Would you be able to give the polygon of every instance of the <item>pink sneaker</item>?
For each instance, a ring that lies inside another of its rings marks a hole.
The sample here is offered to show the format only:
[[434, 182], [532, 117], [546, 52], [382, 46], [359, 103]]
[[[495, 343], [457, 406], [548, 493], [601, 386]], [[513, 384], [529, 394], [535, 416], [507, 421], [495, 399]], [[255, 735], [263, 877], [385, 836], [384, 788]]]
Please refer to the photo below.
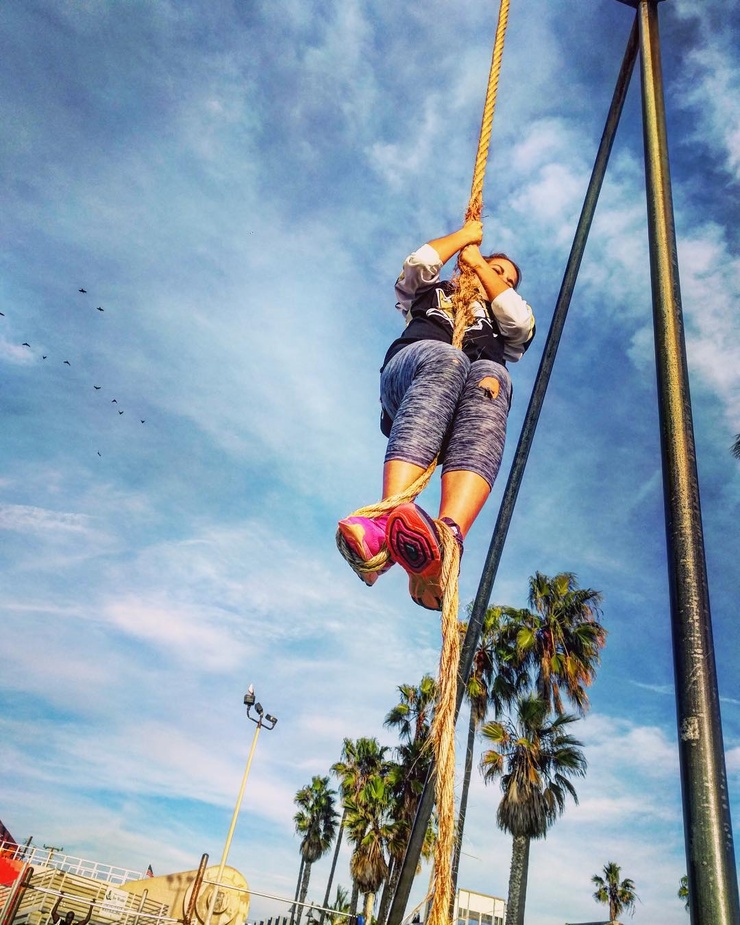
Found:
[[[337, 533], [337, 547], [350, 566], [366, 585], [371, 586], [394, 564], [388, 556], [385, 538], [385, 530], [388, 514], [383, 514], [375, 518], [352, 516], [339, 521]], [[382, 555], [386, 558], [377, 562], [373, 561]]]
[[[398, 507], [389, 515], [386, 528], [386, 540], [391, 557], [403, 567], [409, 576], [409, 593], [416, 604], [431, 610], [442, 611], [444, 590], [442, 578], [443, 551], [435, 522], [423, 509], [412, 501]], [[447, 517], [443, 521], [449, 526], [456, 538], [461, 556], [463, 549], [462, 535], [458, 526]]]

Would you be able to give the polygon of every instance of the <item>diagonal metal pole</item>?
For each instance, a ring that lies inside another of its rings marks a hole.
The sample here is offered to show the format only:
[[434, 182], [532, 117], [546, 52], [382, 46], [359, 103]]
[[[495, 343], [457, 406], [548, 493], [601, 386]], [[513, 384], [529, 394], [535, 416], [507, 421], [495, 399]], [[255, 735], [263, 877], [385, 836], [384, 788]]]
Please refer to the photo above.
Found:
[[[607, 166], [636, 59], [637, 49], [637, 28], [635, 23], [628, 41], [564, 275], [539, 368], [500, 508], [462, 648], [457, 693], [457, 712], [461, 706], [479, 639], [484, 615], [489, 604], [494, 581], [552, 370]], [[405, 912], [433, 807], [435, 766], [432, 762], [420, 800], [388, 919], [388, 925], [400, 925]]]
[[644, 143], [656, 362], [659, 407], [678, 731], [691, 925], [739, 925], [740, 913], [714, 652], [679, 279], [666, 134], [657, 9], [657, 0], [639, 0], [638, 15], [640, 38]]

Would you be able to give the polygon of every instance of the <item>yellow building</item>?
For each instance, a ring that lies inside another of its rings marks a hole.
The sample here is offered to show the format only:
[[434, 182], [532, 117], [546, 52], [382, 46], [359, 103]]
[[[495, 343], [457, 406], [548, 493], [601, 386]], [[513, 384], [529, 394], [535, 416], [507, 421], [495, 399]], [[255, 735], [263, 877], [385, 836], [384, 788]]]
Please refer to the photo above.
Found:
[[[213, 892], [218, 866], [205, 868], [197, 895], [193, 896], [198, 870], [173, 873], [157, 877], [68, 856], [51, 850], [25, 846], [6, 847], [2, 852], [8, 862], [21, 867], [21, 875], [15, 882], [0, 886], [0, 925], [51, 925], [55, 904], [60, 900], [57, 910], [58, 925], [81, 925], [90, 912], [90, 925], [169, 925], [174, 922], [189, 925], [204, 925]], [[239, 870], [226, 866], [211, 915], [211, 925], [245, 925], [249, 910], [249, 886]]]

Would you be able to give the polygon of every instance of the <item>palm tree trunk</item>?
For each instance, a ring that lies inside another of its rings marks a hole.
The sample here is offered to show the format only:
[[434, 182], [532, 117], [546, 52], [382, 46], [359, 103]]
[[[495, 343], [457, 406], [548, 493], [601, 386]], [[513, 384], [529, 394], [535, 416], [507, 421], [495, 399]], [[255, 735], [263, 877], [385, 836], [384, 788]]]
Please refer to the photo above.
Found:
[[294, 896], [294, 903], [291, 907], [290, 916], [290, 925], [294, 925], [297, 908], [296, 902], [298, 898], [303, 875], [304, 861], [302, 854], [301, 859], [295, 893]]
[[524, 925], [524, 917], [528, 871], [530, 840], [527, 836], [514, 836], [513, 841], [505, 925]]
[[378, 925], [385, 925], [388, 913], [400, 873], [401, 866], [395, 858], [391, 856], [389, 864], [389, 870], [381, 897], [377, 920]]
[[364, 910], [365, 925], [371, 925], [373, 908], [375, 899], [375, 893], [371, 892], [365, 893]]
[[[338, 832], [336, 844], [323, 903], [323, 907], [327, 908], [329, 905], [331, 888], [334, 876], [340, 850], [346, 817], [346, 809], [344, 809]], [[320, 915], [320, 925], [323, 925], [326, 913], [323, 910]]]
[[298, 899], [299, 903], [296, 920], [296, 925], [300, 925], [302, 915], [304, 907], [302, 904], [305, 900], [309, 883], [312, 863], [307, 861], [304, 864], [303, 875], [300, 892]]
[[451, 873], [451, 894], [450, 919], [453, 914], [457, 890], [458, 874], [470, 783], [472, 774], [476, 728], [476, 724], [474, 712], [471, 706], [469, 721], [468, 734], [463, 782], [461, 792]]
[[350, 905], [350, 914], [355, 917], [357, 913], [357, 908], [359, 896], [359, 889], [356, 881], [353, 881]]

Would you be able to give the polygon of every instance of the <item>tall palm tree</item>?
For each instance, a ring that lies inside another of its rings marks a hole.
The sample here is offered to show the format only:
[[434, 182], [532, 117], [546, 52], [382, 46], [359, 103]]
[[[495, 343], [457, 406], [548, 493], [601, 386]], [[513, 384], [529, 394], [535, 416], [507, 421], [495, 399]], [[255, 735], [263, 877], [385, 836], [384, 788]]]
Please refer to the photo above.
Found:
[[336, 833], [338, 815], [335, 809], [335, 792], [329, 788], [329, 777], [314, 776], [310, 784], [303, 787], [295, 794], [294, 803], [299, 807], [294, 817], [295, 831], [303, 837], [300, 844], [301, 870], [299, 875], [298, 906], [296, 921], [300, 923], [303, 907], [308, 888], [312, 864], [321, 858], [330, 848]]
[[497, 825], [513, 836], [513, 841], [506, 920], [506, 925], [523, 925], [526, 894], [530, 839], [544, 837], [549, 827], [563, 812], [568, 795], [577, 803], [577, 792], [568, 778], [585, 774], [586, 762], [580, 747], [582, 743], [569, 734], [567, 727], [576, 720], [576, 716], [561, 714], [550, 720], [547, 702], [532, 694], [518, 698], [517, 706], [517, 721], [491, 721], [484, 724], [481, 730], [483, 738], [493, 746], [481, 757], [481, 769], [486, 783], [500, 778], [503, 795], [497, 810]]
[[398, 687], [399, 703], [390, 710], [384, 721], [384, 725], [388, 728], [395, 729], [401, 742], [419, 742], [428, 736], [433, 711], [437, 693], [436, 680], [429, 674], [425, 674], [417, 687], [410, 684], [403, 684]]
[[469, 706], [469, 717], [467, 743], [452, 865], [452, 881], [451, 898], [454, 905], [470, 783], [473, 768], [475, 739], [480, 726], [485, 719], [489, 706], [493, 706], [495, 716], [499, 717], [505, 705], [512, 703], [527, 686], [528, 680], [525, 670], [517, 663], [515, 650], [506, 643], [502, 628], [507, 626], [513, 612], [510, 608], [493, 606], [488, 608], [483, 618], [479, 640], [473, 659], [472, 667], [466, 690], [466, 696]]
[[[380, 746], [376, 738], [359, 738], [355, 741], [345, 737], [340, 760], [332, 766], [332, 771], [338, 776], [340, 793], [343, 801], [343, 813], [323, 906], [327, 906], [347, 816], [346, 801], [348, 797], [357, 797], [371, 777], [378, 775], [385, 776], [389, 769], [389, 762], [387, 758], [388, 747]], [[356, 913], [359, 888], [354, 880], [350, 905], [351, 914]]]
[[390, 812], [392, 804], [391, 793], [386, 779], [381, 774], [370, 777], [358, 795], [345, 798], [346, 816], [346, 828], [349, 840], [355, 847], [350, 862], [350, 873], [365, 897], [364, 911], [365, 921], [370, 924], [376, 893], [388, 875], [388, 863], [386, 855], [387, 844], [392, 837], [392, 823]]
[[617, 923], [617, 917], [625, 910], [633, 914], [635, 904], [638, 898], [635, 889], [635, 883], [630, 879], [626, 878], [620, 881], [621, 867], [612, 861], [603, 866], [603, 876], [597, 875], [592, 876], [592, 882], [597, 888], [593, 895], [594, 899], [600, 903], [608, 904], [609, 908], [610, 923]]
[[[417, 809], [427, 775], [432, 755], [428, 740], [420, 744], [413, 742], [397, 746], [395, 750], [397, 760], [391, 763], [388, 779], [391, 804], [389, 811], [391, 822], [389, 828], [387, 845], [389, 860], [388, 874], [385, 881], [377, 917], [378, 925], [385, 925], [392, 900], [396, 889]], [[424, 859], [429, 859], [433, 852], [435, 837], [435, 823], [430, 819], [425, 835], [421, 854]]]
[[[391, 813], [393, 823], [388, 843], [389, 869], [378, 913], [378, 921], [381, 925], [385, 922], [397, 884], [416, 812], [428, 771], [432, 755], [429, 736], [437, 694], [436, 680], [430, 674], [425, 674], [417, 687], [407, 684], [398, 686], [399, 702], [388, 713], [384, 721], [385, 726], [396, 730], [401, 741], [395, 750], [396, 761], [392, 765], [389, 781], [393, 806]], [[427, 834], [428, 839], [433, 837], [431, 828]]]
[[558, 714], [564, 713], [563, 696], [583, 715], [588, 708], [587, 688], [592, 683], [606, 639], [606, 631], [599, 621], [601, 594], [593, 589], [580, 589], [574, 573], [564, 572], [551, 577], [538, 572], [529, 579], [529, 610], [509, 611], [509, 643], [515, 645], [524, 666], [533, 672], [538, 695]]

